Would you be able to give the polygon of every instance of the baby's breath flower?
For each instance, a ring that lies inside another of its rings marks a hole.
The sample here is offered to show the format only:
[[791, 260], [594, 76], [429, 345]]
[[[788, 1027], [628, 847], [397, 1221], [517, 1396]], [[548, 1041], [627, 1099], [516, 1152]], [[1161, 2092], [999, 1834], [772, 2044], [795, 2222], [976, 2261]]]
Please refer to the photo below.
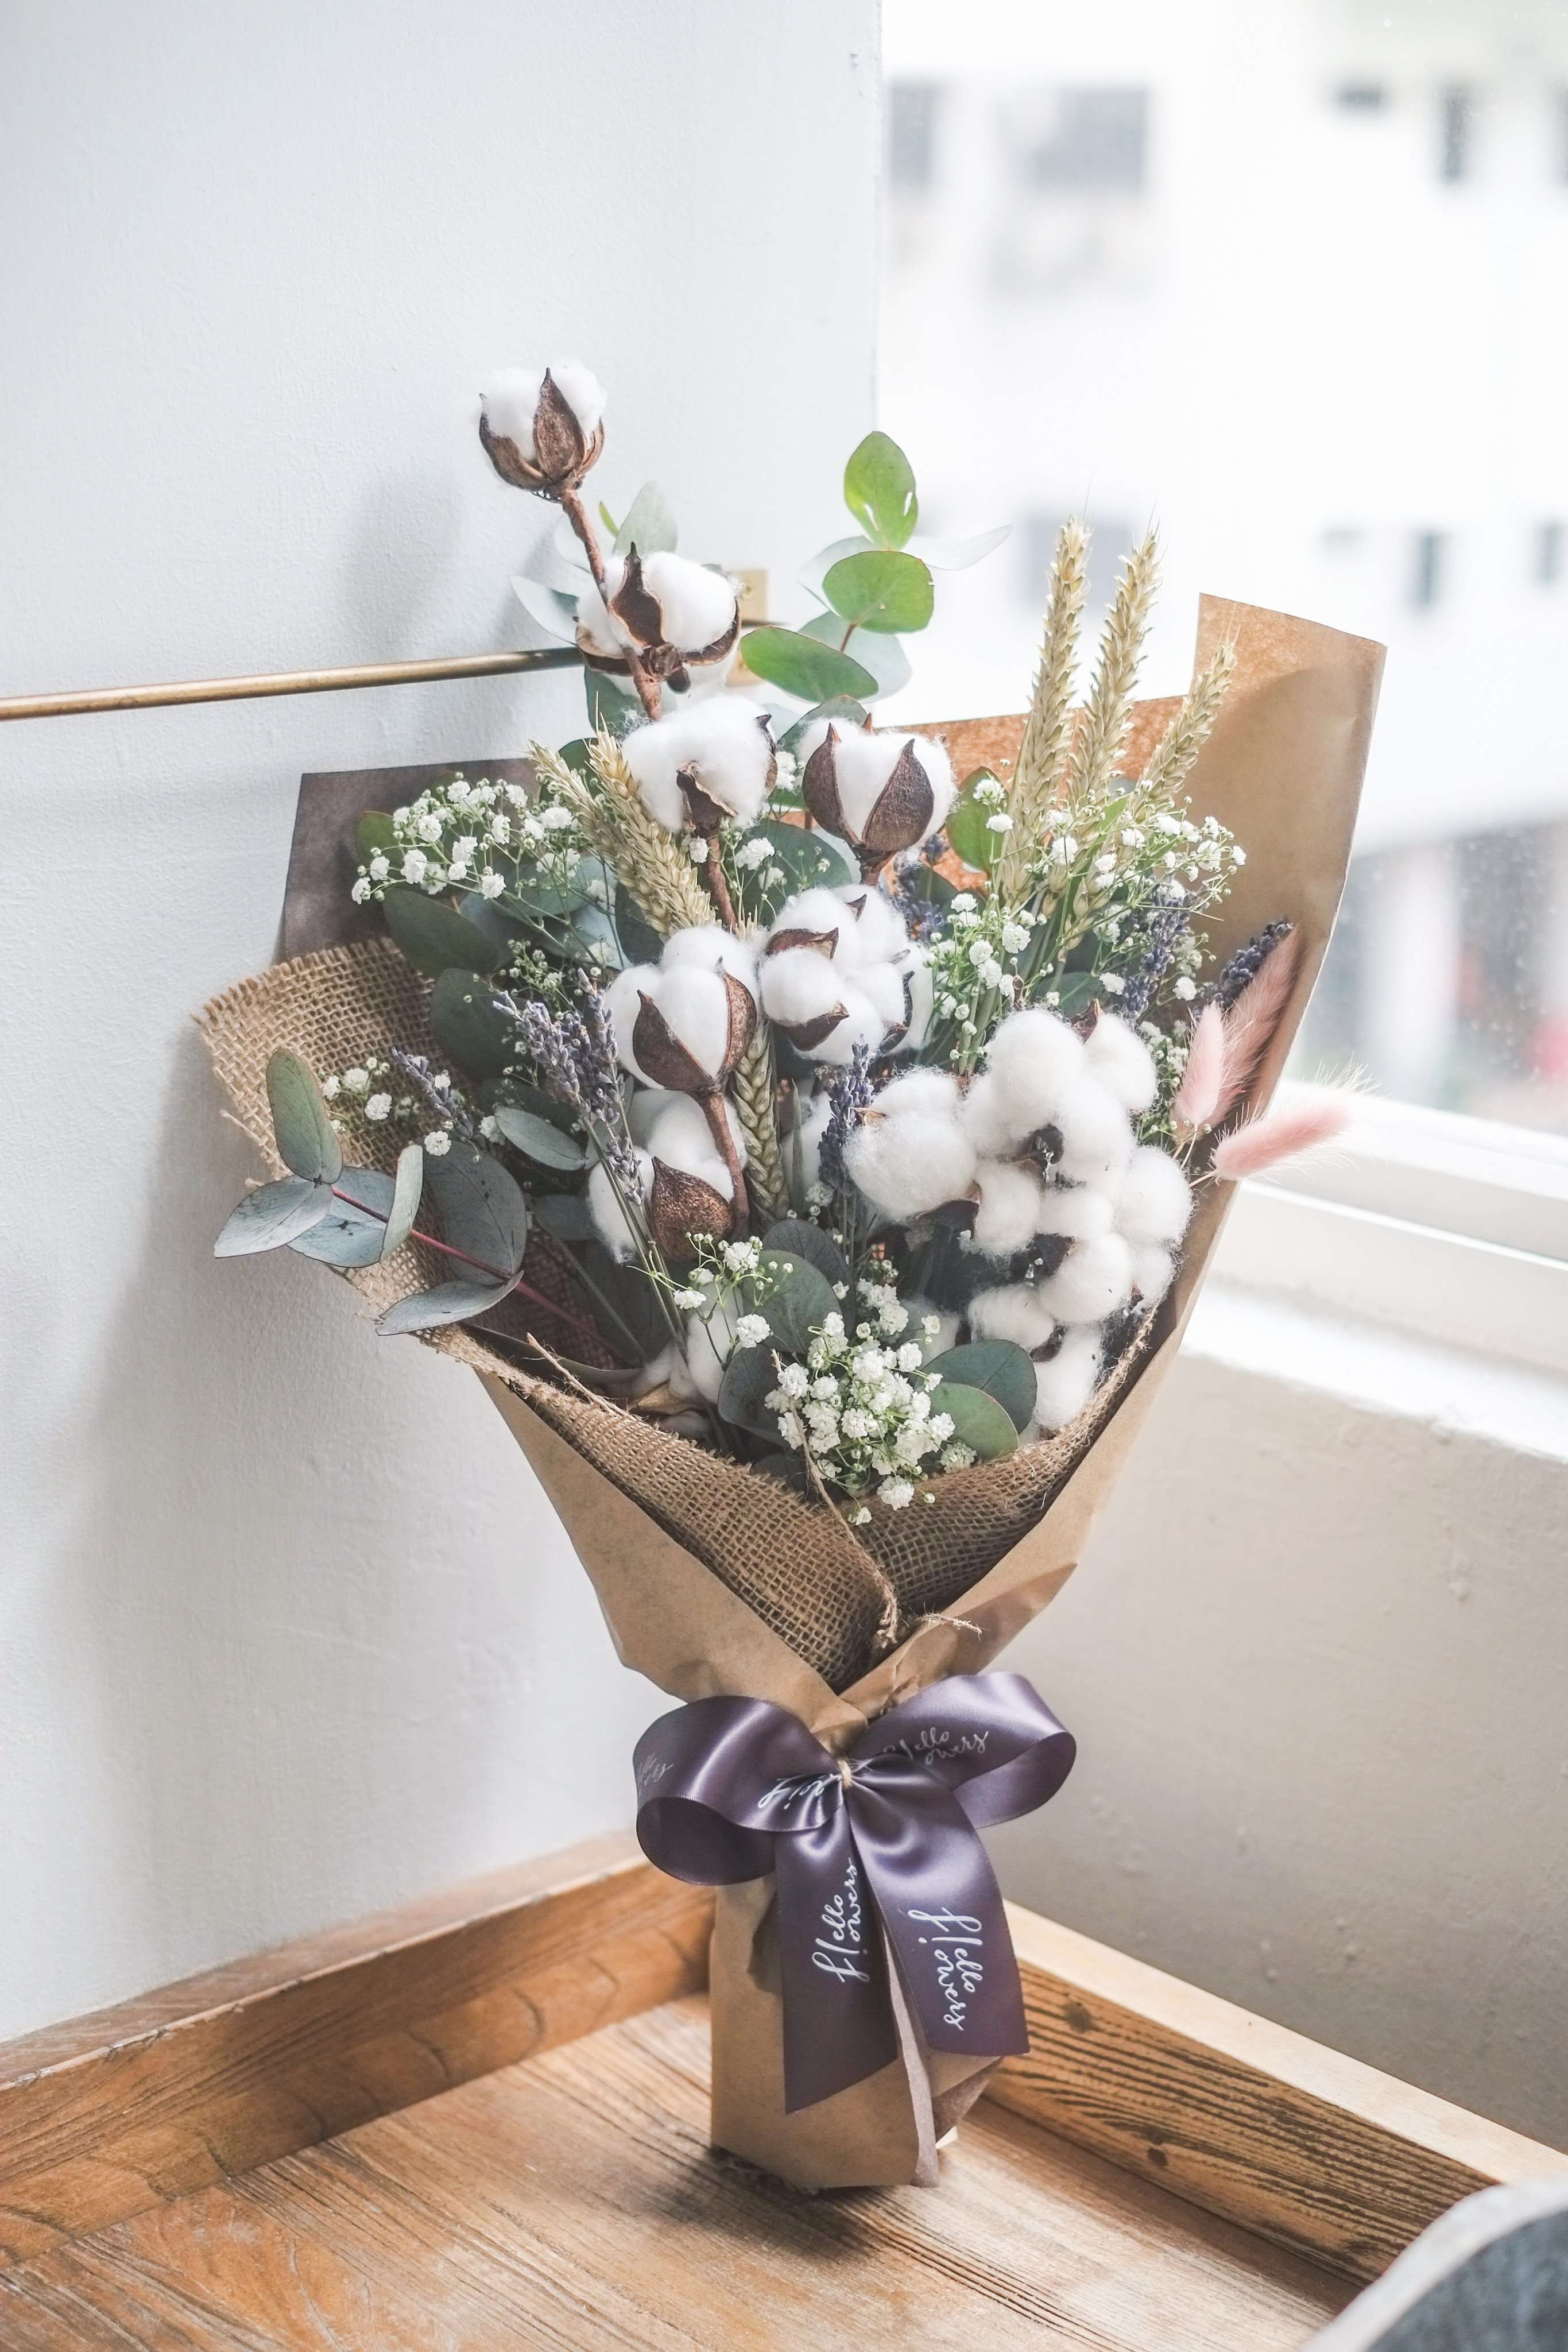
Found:
[[386, 1120], [392, 1109], [392, 1098], [389, 1092], [379, 1091], [369, 1096], [364, 1105], [364, 1113], [367, 1119], [379, 1123]]
[[758, 1345], [770, 1335], [770, 1326], [764, 1316], [755, 1313], [741, 1315], [737, 1323], [736, 1331], [737, 1343], [744, 1349]]
[[432, 1157], [438, 1158], [445, 1156], [450, 1150], [451, 1139], [450, 1135], [444, 1128], [428, 1132], [423, 1139], [423, 1148], [426, 1153]]

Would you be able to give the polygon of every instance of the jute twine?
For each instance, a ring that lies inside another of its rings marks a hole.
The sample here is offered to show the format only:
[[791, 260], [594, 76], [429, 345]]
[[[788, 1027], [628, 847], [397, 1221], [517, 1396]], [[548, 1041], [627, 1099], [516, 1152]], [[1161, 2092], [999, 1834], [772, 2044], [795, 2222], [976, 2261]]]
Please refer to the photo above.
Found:
[[[835, 1688], [843, 1688], [919, 1617], [947, 1611], [1033, 1528], [1109, 1419], [1144, 1349], [1135, 1343], [1074, 1424], [1005, 1460], [941, 1475], [931, 1483], [936, 1500], [895, 1513], [875, 1505], [871, 1524], [852, 1533], [837, 1511], [549, 1374], [526, 1371], [468, 1325], [422, 1334], [426, 1345], [507, 1384], [584, 1457], [740, 1597]], [[323, 950], [279, 965], [212, 1000], [199, 1022], [236, 1118], [277, 1173], [265, 1069], [274, 1050], [290, 1048], [319, 1073], [350, 1067], [395, 1044], [434, 1054], [425, 1018], [426, 989], [388, 941]], [[382, 1265], [346, 1274], [371, 1315], [444, 1275], [439, 1260], [414, 1244]], [[565, 1304], [566, 1287], [546, 1244], [530, 1252], [526, 1272], [533, 1287]], [[580, 1338], [553, 1320], [538, 1328], [552, 1349], [590, 1361]]]

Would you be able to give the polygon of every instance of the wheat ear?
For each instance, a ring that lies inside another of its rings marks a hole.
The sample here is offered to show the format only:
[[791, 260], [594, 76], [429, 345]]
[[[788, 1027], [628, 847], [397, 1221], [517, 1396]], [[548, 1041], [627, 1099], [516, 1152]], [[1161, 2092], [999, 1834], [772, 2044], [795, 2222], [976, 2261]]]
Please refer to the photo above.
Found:
[[1041, 650], [1009, 800], [1012, 823], [997, 871], [996, 887], [1004, 903], [1018, 896], [1062, 782], [1065, 755], [1070, 745], [1076, 653], [1085, 596], [1088, 532], [1076, 518], [1062, 525], [1051, 575]]
[[1067, 793], [1071, 806], [1093, 805], [1110, 783], [1124, 742], [1158, 574], [1157, 537], [1152, 529], [1126, 559], [1102, 637], [1097, 667], [1085, 714], [1073, 740], [1067, 767]]
[[1217, 719], [1235, 669], [1237, 657], [1233, 646], [1222, 644], [1193, 684], [1155, 749], [1137, 789], [1144, 803], [1170, 802], [1180, 791]]
[[654, 927], [665, 934], [686, 926], [712, 924], [716, 911], [690, 861], [682, 856], [674, 837], [658, 825], [644, 809], [618, 742], [602, 732], [590, 740], [590, 762], [601, 790], [597, 793], [554, 751], [535, 744], [529, 755], [540, 772], [549, 776], [563, 803], [571, 809], [593, 849], [607, 859]]
[[731, 1076], [730, 1091], [747, 1148], [747, 1182], [756, 1212], [769, 1220], [786, 1213], [789, 1204], [777, 1123], [775, 1068], [770, 1039], [766, 1024], [759, 1018], [747, 1045]]

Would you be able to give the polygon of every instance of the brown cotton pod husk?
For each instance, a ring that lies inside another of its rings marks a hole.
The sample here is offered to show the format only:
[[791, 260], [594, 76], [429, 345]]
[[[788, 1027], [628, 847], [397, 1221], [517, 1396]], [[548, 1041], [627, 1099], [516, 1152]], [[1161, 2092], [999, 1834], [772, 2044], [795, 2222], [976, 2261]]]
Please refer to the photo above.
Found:
[[[1072, 1570], [1176, 1351], [1229, 1203], [1230, 1186], [1204, 1188], [1172, 1286], [1076, 1423], [1008, 1459], [936, 1478], [933, 1506], [874, 1517], [857, 1537], [832, 1510], [555, 1378], [521, 1368], [470, 1326], [431, 1332], [426, 1343], [477, 1371], [566, 1528], [596, 1591], [620, 1656], [679, 1701], [723, 1693], [768, 1698], [796, 1712], [830, 1747], [845, 1747], [866, 1721], [946, 1675], [982, 1670], [1056, 1595]], [[1382, 647], [1304, 621], [1206, 597], [1199, 614], [1198, 667], [1226, 640], [1236, 646], [1236, 679], [1187, 786], [1195, 814], [1214, 814], [1245, 844], [1249, 859], [1209, 933], [1217, 961], [1275, 918], [1296, 924], [1302, 944], [1289, 998], [1249, 1091], [1254, 1109], [1272, 1092], [1328, 943], [1343, 880], [1383, 660]], [[789, 2116], [784, 2113], [778, 1964], [769, 1881], [719, 1890], [712, 1968], [715, 2143], [809, 2189], [934, 2179], [936, 2141], [981, 2090], [993, 2061], [924, 2054], [906, 2022], [899, 2059], [860, 2085]], [[274, 1167], [264, 1076], [268, 1054], [287, 1045], [321, 1071], [371, 1054], [392, 1038], [424, 1050], [423, 985], [385, 941], [359, 941], [298, 956], [213, 1001], [201, 1023], [235, 1114]], [[1022, 730], [1018, 717], [934, 725], [961, 773], [982, 763], [1009, 777]], [[412, 1248], [387, 1265], [349, 1274], [371, 1314], [433, 1277]], [[1174, 706], [1138, 706], [1129, 756], [1145, 756]], [[302, 804], [296, 862], [319, 881], [324, 852]], [[322, 823], [342, 830], [345, 803], [326, 779]], [[899, 1619], [892, 1647], [882, 1636], [892, 1601]], [[363, 806], [386, 799], [369, 776]]]

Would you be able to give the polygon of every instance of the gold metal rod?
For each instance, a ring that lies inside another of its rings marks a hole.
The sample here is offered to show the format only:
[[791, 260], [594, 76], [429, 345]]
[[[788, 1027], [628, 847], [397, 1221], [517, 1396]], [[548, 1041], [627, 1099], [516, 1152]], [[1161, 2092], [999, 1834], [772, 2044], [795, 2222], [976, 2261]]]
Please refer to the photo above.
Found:
[[285, 696], [556, 669], [579, 665], [582, 656], [575, 647], [563, 646], [322, 669], [0, 698], [0, 721], [120, 711], [199, 703]]

